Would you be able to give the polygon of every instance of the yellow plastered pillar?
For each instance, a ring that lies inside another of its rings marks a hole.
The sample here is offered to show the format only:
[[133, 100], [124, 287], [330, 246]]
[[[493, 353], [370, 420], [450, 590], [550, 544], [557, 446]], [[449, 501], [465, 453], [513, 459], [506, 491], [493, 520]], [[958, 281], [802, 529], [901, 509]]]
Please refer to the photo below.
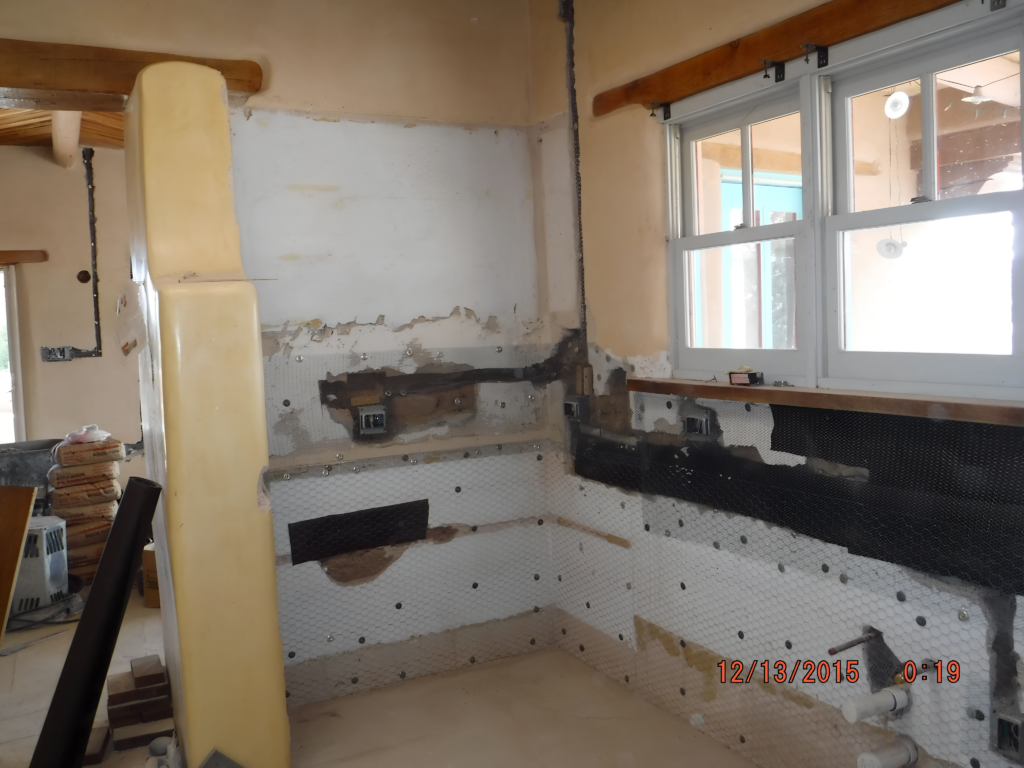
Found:
[[148, 344], [140, 355], [144, 434], [149, 475], [165, 486], [155, 523], [167, 663], [172, 685], [175, 718], [188, 765], [197, 766], [215, 748], [247, 768], [286, 768], [289, 764], [289, 726], [286, 712], [282, 645], [279, 632], [273, 535], [270, 511], [261, 509], [256, 492], [261, 471], [268, 461], [262, 358], [256, 291], [243, 274], [232, 195], [230, 138], [224, 79], [217, 71], [196, 65], [176, 62], [153, 65], [140, 72], [126, 111], [126, 149], [133, 274], [144, 286]]

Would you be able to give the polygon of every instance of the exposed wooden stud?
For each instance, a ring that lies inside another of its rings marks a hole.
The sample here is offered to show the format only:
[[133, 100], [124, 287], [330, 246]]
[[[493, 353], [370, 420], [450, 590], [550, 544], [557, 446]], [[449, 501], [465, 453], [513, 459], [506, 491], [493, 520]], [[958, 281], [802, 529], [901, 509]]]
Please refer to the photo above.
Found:
[[36, 263], [48, 261], [48, 252], [44, 250], [0, 250], [0, 266], [4, 266], [22, 263]]
[[87, 46], [0, 39], [0, 106], [22, 106], [40, 108], [72, 110], [123, 110], [124, 104], [133, 87], [139, 71], [150, 64], [169, 61], [183, 61], [199, 64], [218, 70], [225, 78], [228, 92], [249, 94], [258, 92], [262, 85], [262, 69], [255, 61], [229, 60]]
[[944, 7], [956, 4], [959, 0], [888, 0], [884, 2], [865, 2], [861, 0], [832, 0], [805, 12], [632, 82], [600, 93], [593, 100], [593, 113], [597, 118], [628, 105], [642, 105], [646, 108], [676, 101], [726, 83], [761, 72], [766, 60], [785, 62], [805, 56], [803, 45], [809, 42], [819, 46], [832, 46]]
[[666, 395], [860, 412], [1015, 426], [1024, 426], [1024, 402], [991, 400], [823, 389], [814, 388], [761, 386], [754, 387], [676, 379], [629, 379], [626, 386], [629, 391]]

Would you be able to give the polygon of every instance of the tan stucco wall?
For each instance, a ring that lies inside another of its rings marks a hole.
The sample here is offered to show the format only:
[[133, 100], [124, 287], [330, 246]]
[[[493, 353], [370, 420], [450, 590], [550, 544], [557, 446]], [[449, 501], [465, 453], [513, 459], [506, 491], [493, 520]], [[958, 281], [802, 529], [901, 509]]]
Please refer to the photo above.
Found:
[[558, 17], [558, 0], [529, 0], [530, 41], [531, 123], [535, 124], [568, 111], [568, 97], [566, 79], [566, 50], [565, 25]]
[[529, 71], [529, 0], [261, 0], [185, 0], [173, 3], [140, 3], [135, 0], [98, 0], [86, 4], [72, 0], [42, 0], [30, 3], [0, 3], [0, 37], [258, 61], [264, 69], [264, 90], [249, 101], [251, 107], [315, 112], [408, 117], [454, 122], [527, 126], [530, 122]]
[[[49, 252], [49, 262], [17, 265], [16, 273], [27, 439], [57, 438], [86, 423], [97, 423], [123, 441], [133, 443], [141, 439], [137, 354], [125, 359], [117, 347], [115, 302], [122, 286], [129, 278], [129, 269], [123, 152], [116, 150], [97, 149], [94, 159], [98, 264], [103, 357], [44, 364], [38, 351], [41, 346], [74, 346], [85, 349], [94, 348], [92, 285], [77, 282], [77, 272], [90, 269], [90, 248], [85, 170], [80, 159], [73, 169], [63, 169], [53, 161], [51, 149], [0, 146], [0, 249], [43, 249]], [[129, 467], [142, 467], [137, 461]]]
[[656, 356], [667, 349], [669, 334], [666, 277], [664, 129], [642, 107], [629, 107], [600, 118], [593, 118], [591, 103], [596, 94], [683, 60], [820, 4], [817, 0], [779, 0], [771, 4], [755, 0], [738, 0], [728, 5], [693, 0], [576, 0], [575, 50], [576, 82], [580, 122], [582, 215], [589, 340], [619, 355]]

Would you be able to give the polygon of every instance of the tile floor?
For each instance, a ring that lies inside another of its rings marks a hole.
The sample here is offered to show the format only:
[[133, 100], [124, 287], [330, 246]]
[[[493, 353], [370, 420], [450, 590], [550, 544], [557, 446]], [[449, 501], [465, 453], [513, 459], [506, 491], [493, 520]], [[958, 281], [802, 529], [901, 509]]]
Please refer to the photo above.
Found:
[[[27, 768], [74, 633], [72, 624], [72, 631], [20, 651], [10, 656], [0, 657], [0, 765], [4, 768]], [[133, 590], [110, 667], [110, 673], [129, 671], [131, 658], [154, 654], [164, 655], [160, 610], [144, 608], [142, 597]], [[111, 751], [102, 765], [120, 768], [143, 768], [148, 757], [148, 750], [144, 747], [119, 753]], [[65, 628], [46, 627], [32, 630], [5, 634], [2, 647], [8, 647], [58, 632]], [[106, 689], [95, 719], [97, 724], [106, 722]]]
[[390, 687], [296, 708], [291, 714], [292, 768], [482, 768], [705, 768], [753, 768], [753, 763], [691, 727], [688, 723], [645, 702], [576, 659], [558, 650], [549, 650], [405, 682]]

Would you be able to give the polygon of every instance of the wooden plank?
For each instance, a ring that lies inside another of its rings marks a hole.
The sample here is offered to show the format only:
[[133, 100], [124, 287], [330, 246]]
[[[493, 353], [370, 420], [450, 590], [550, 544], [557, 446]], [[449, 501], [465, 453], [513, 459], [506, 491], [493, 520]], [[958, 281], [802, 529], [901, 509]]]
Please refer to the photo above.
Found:
[[23, 555], [24, 544], [36, 494], [36, 487], [0, 486], [0, 604], [4, 608], [0, 617], [0, 643], [2, 643], [16, 583]]
[[0, 266], [22, 263], [38, 263], [48, 261], [48, 252], [44, 250], [0, 250]]
[[762, 386], [756, 387], [737, 386], [715, 382], [702, 382], [678, 379], [628, 379], [627, 386], [629, 391], [668, 395], [862, 412], [1024, 427], [1024, 402], [988, 400], [810, 388]]
[[218, 70], [225, 78], [228, 91], [251, 94], [260, 91], [263, 75], [260, 65], [255, 62], [243, 60], [230, 60], [88, 46], [0, 39], [0, 89], [16, 89], [20, 91], [67, 92], [75, 94], [91, 94], [122, 97], [121, 103], [123, 108], [123, 98], [130, 94], [139, 71], [150, 64], [169, 61], [181, 61], [199, 64]]
[[653, 106], [673, 102], [729, 82], [761, 72], [765, 60], [785, 62], [804, 56], [803, 44], [832, 46], [944, 7], [956, 4], [960, 0], [832, 0], [808, 11], [649, 75], [598, 94], [593, 100], [593, 115], [599, 117], [629, 105]]

